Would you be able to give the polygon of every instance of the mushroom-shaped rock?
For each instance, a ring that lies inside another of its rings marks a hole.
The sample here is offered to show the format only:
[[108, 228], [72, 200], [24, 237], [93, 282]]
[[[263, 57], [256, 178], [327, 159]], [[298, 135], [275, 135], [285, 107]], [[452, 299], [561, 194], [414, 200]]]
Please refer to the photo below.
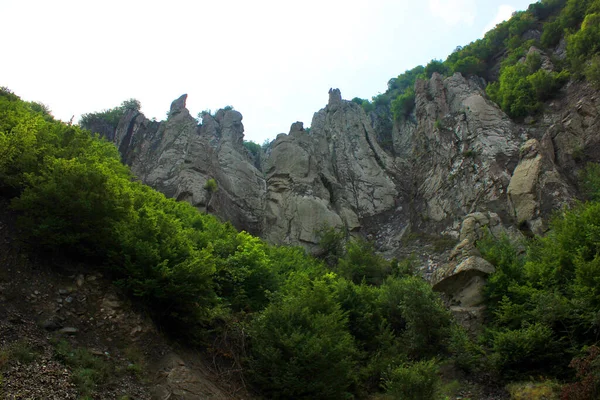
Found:
[[482, 290], [488, 275], [495, 272], [495, 268], [486, 260], [478, 256], [469, 256], [452, 269], [433, 286], [433, 290], [445, 293], [448, 297], [452, 305], [456, 305], [462, 307], [475, 307], [480, 305], [483, 301]]

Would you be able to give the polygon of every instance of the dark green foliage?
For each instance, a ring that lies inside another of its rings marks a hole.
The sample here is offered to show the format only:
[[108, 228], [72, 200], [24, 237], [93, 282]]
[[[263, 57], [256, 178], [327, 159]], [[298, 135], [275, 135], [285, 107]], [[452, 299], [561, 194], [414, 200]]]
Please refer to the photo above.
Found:
[[274, 292], [278, 289], [277, 278], [271, 265], [271, 261], [267, 255], [267, 245], [259, 239], [241, 231], [235, 240], [238, 244], [235, 253], [219, 263], [215, 280], [218, 287], [218, 294], [227, 300], [234, 311], [259, 311], [267, 305], [269, 300], [268, 294]]
[[331, 268], [337, 265], [338, 261], [345, 253], [345, 247], [346, 235], [342, 230], [325, 227], [318, 232], [319, 246], [321, 250], [320, 256]]
[[252, 141], [248, 141], [244, 140], [243, 145], [254, 157], [258, 157], [260, 155], [261, 151], [261, 146], [258, 144]]
[[407, 118], [413, 110], [415, 106], [415, 93], [413, 89], [409, 87], [405, 92], [401, 94], [392, 101], [391, 105], [391, 109], [393, 116], [396, 121], [400, 121]]
[[[491, 348], [493, 361], [500, 372], [509, 377], [524, 373], [542, 373], [561, 377], [567, 375], [567, 361], [583, 346], [597, 343], [600, 333], [600, 322], [598, 311], [600, 304], [600, 237], [600, 203], [593, 202], [580, 205], [555, 217], [551, 224], [551, 229], [547, 236], [527, 243], [527, 253], [522, 252], [506, 238], [496, 240], [489, 237], [479, 242], [478, 246], [485, 257], [494, 264], [497, 270], [489, 279], [485, 294], [489, 313], [489, 323], [487, 342]], [[589, 183], [591, 196], [595, 196], [598, 168], [590, 167], [583, 173]]]
[[407, 353], [413, 357], [436, 356], [445, 346], [445, 342], [450, 333], [451, 317], [439, 298], [431, 289], [430, 285], [419, 277], [394, 278], [390, 276], [381, 287], [381, 299], [384, 312], [391, 327], [402, 339]]
[[518, 377], [520, 373], [528, 372], [532, 373], [540, 371], [546, 371], [560, 361], [560, 354], [556, 354], [560, 345], [555, 339], [552, 330], [548, 327], [540, 323], [537, 323], [523, 328], [498, 332], [494, 334], [493, 349], [494, 353], [493, 360], [499, 370], [508, 376]]
[[555, 20], [547, 23], [544, 26], [541, 38], [541, 43], [544, 47], [548, 48], [552, 48], [557, 45], [560, 41], [564, 33], [562, 26], [559, 20]]
[[88, 128], [99, 122], [104, 122], [116, 129], [121, 118], [126, 112], [132, 110], [139, 111], [141, 108], [141, 103], [135, 99], [130, 99], [122, 102], [120, 106], [110, 109], [104, 110], [100, 112], [83, 114], [78, 124], [83, 127]]
[[418, 66], [410, 70], [407, 70], [396, 78], [393, 78], [388, 81], [388, 92], [392, 92], [397, 91], [397, 93], [404, 92], [409, 89], [412, 89], [417, 79], [424, 74], [425, 70], [424, 66]]
[[488, 85], [487, 92], [490, 97], [500, 105], [503, 110], [513, 117], [524, 117], [536, 113], [542, 106], [541, 102], [550, 98], [556, 93], [569, 78], [568, 72], [564, 71], [560, 73], [546, 71], [538, 68], [540, 67], [539, 55], [532, 55], [528, 56], [526, 62], [504, 67], [501, 74], [499, 82]]
[[403, 400], [435, 400], [439, 398], [440, 393], [441, 381], [438, 375], [438, 368], [436, 364], [433, 360], [404, 364], [390, 370], [384, 382], [384, 386], [386, 393], [394, 399]]
[[361, 106], [364, 110], [364, 111], [368, 113], [374, 110], [374, 104], [369, 101], [369, 100], [356, 97], [351, 100], [351, 101]]
[[432, 74], [436, 72], [443, 76], [447, 75], [450, 72], [447, 66], [440, 60], [431, 60], [426, 66], [424, 72], [425, 78], [431, 78]]
[[472, 340], [461, 326], [453, 325], [451, 331], [448, 347], [454, 365], [465, 373], [474, 373], [479, 372], [484, 361], [485, 353], [483, 348]]
[[458, 60], [453, 66], [453, 72], [459, 72], [465, 76], [472, 75], [482, 75], [486, 67], [484, 63], [479, 59], [474, 56], [469, 56]]
[[489, 313], [493, 313], [500, 302], [507, 293], [511, 284], [522, 281], [524, 273], [523, 269], [525, 261], [524, 255], [520, 253], [518, 247], [506, 235], [499, 238], [495, 238], [488, 233], [485, 237], [477, 242], [477, 246], [484, 258], [493, 264], [496, 268], [496, 272], [490, 276], [484, 290], [484, 294], [487, 300]]
[[345, 398], [352, 381], [353, 360], [355, 349], [352, 337], [346, 330], [347, 317], [331, 296], [331, 288], [325, 279], [310, 282], [294, 294], [272, 302], [252, 324], [251, 334], [253, 338], [251, 367], [253, 380], [268, 398], [291, 398], [336, 399]]
[[579, 31], [568, 38], [567, 53], [573, 67], [577, 72], [584, 67], [585, 62], [593, 56], [600, 52], [600, 12], [586, 15]]
[[600, 90], [600, 55], [596, 55], [588, 62], [584, 69], [584, 75], [587, 80], [593, 85], [595, 89]]
[[594, 201], [600, 201], [600, 164], [596, 163], [588, 163], [584, 169], [580, 171], [579, 176], [580, 184], [582, 189], [582, 193], [585, 195], [586, 199]]
[[363, 240], [352, 240], [346, 246], [344, 257], [339, 258], [336, 271], [345, 278], [357, 283], [364, 281], [369, 284], [380, 285], [383, 281], [384, 277], [390, 273], [390, 264], [380, 256], [375, 254], [375, 250], [371, 244]]

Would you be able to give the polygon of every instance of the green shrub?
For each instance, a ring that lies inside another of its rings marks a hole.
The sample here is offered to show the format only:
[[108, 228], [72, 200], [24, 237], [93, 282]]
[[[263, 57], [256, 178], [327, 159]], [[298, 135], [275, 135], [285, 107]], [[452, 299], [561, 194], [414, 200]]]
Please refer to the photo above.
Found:
[[403, 400], [434, 400], [439, 398], [441, 382], [438, 373], [438, 368], [436, 364], [433, 360], [416, 362], [411, 364], [404, 364], [391, 370], [387, 375], [383, 385], [387, 394], [394, 399]]
[[556, 46], [560, 41], [564, 33], [559, 19], [551, 22], [544, 24], [541, 38], [541, 42], [544, 47], [548, 48], [552, 48]]
[[345, 252], [346, 233], [340, 229], [337, 229], [329, 227], [323, 227], [317, 234], [319, 242], [320, 253], [320, 257], [324, 260], [326, 264], [332, 267], [336, 266], [340, 258], [344, 256]]
[[79, 125], [88, 129], [98, 122], [103, 122], [116, 129], [120, 120], [127, 111], [134, 110], [139, 111], [141, 108], [141, 103], [135, 99], [130, 99], [122, 102], [120, 106], [110, 109], [104, 110], [100, 112], [83, 114], [79, 122]]
[[429, 79], [436, 72], [443, 76], [447, 75], [450, 72], [448, 67], [440, 60], [435, 60], [435, 59], [431, 61], [426, 65], [424, 72], [425, 77]]
[[584, 75], [586, 79], [590, 82], [595, 89], [600, 90], [600, 55], [595, 55], [587, 64], [584, 70]]
[[485, 354], [483, 348], [473, 341], [468, 335], [464, 328], [458, 325], [453, 325], [451, 329], [451, 333], [448, 346], [448, 349], [451, 355], [451, 359], [456, 367], [467, 373], [471, 373], [479, 371], [483, 362]]
[[578, 32], [568, 37], [567, 52], [568, 59], [570, 60], [573, 68], [577, 71], [581, 70], [584, 66], [586, 60], [592, 56], [600, 52], [600, 13], [587, 14]]
[[496, 272], [490, 276], [484, 289], [484, 293], [490, 314], [495, 311], [499, 303], [508, 292], [510, 286], [516, 283], [522, 283], [524, 280], [524, 274], [523, 269], [525, 262], [524, 255], [520, 252], [517, 244], [513, 242], [505, 235], [496, 240], [489, 232], [484, 237], [477, 242], [477, 247], [484, 258], [495, 266]]
[[336, 271], [342, 276], [358, 284], [364, 280], [367, 284], [380, 285], [385, 277], [390, 273], [390, 265], [384, 258], [376, 254], [373, 245], [366, 241], [358, 238], [347, 243], [345, 255], [339, 259]]
[[327, 399], [344, 398], [352, 382], [352, 375], [355, 353], [355, 349], [352, 337], [346, 329], [347, 317], [333, 298], [329, 284], [323, 280], [317, 280], [296, 292], [272, 302], [252, 323], [250, 334], [252, 339], [250, 368], [253, 380], [268, 398], [304, 398]]
[[265, 307], [269, 300], [269, 294], [277, 290], [277, 278], [274, 274], [270, 259], [267, 255], [266, 243], [262, 242], [259, 238], [254, 237], [245, 232], [241, 232], [236, 239], [238, 245], [235, 253], [218, 263], [215, 279], [218, 295], [227, 301], [234, 311], [258, 311]]
[[397, 278], [391, 277], [386, 279], [381, 288], [381, 299], [384, 312], [391, 327], [397, 335], [401, 336], [407, 353], [412, 356], [417, 357], [435, 356], [445, 349], [450, 332], [451, 322], [451, 316], [429, 284], [419, 277], [411, 277]]
[[507, 330], [494, 333], [492, 360], [498, 370], [504, 374], [513, 377], [525, 372], [530, 373], [545, 371], [552, 368], [562, 356], [558, 350], [560, 347], [554, 337], [552, 330], [548, 327], [540, 323], [536, 323], [519, 329]]
[[261, 145], [252, 141], [248, 141], [244, 140], [243, 142], [243, 146], [255, 157], [259, 156], [261, 152]]
[[473, 75], [483, 75], [486, 68], [485, 63], [481, 60], [474, 56], [467, 56], [467, 57], [460, 59], [454, 64], [453, 69], [454, 73], [458, 72], [466, 76]]
[[391, 104], [391, 110], [395, 120], [400, 121], [408, 117], [415, 107], [415, 94], [413, 89], [409, 88], [404, 92], [396, 97]]

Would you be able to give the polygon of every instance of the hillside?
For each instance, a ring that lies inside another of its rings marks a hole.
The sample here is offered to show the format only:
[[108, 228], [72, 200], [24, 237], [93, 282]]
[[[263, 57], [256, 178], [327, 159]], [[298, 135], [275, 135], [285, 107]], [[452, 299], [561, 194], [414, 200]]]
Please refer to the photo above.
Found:
[[[549, 0], [535, 3], [472, 44], [459, 48], [444, 61], [434, 60], [391, 79], [386, 92], [370, 99], [343, 100], [341, 91], [330, 88], [327, 106], [315, 113], [309, 129], [299, 121], [265, 147], [244, 141], [242, 114], [230, 107], [194, 118], [186, 108], [186, 94], [172, 102], [166, 121], [147, 120], [133, 98], [113, 109], [84, 115], [79, 126], [57, 122], [43, 105], [23, 101], [7, 88], [0, 89], [0, 184], [3, 249], [0, 301], [5, 305], [0, 338], [0, 393], [9, 398], [22, 397], [24, 372], [51, 391], [32, 398], [120, 398], [247, 398], [498, 399], [502, 398], [597, 399], [600, 393], [599, 342], [600, 285], [600, 135], [600, 1]], [[179, 386], [184, 377], [198, 386]]]

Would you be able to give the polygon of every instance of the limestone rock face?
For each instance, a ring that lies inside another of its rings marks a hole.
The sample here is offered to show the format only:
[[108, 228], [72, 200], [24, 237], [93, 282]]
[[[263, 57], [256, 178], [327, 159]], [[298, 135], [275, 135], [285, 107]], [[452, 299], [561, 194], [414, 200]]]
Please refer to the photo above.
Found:
[[[594, 89], [574, 83], [568, 85], [564, 95], [550, 103], [538, 123], [524, 124], [513, 121], [486, 96], [484, 80], [459, 74], [444, 78], [435, 72], [429, 81], [418, 80], [415, 86], [415, 109], [410, 115], [397, 122], [380, 106], [368, 116], [360, 105], [342, 99], [339, 89], [330, 90], [328, 104], [315, 114], [309, 131], [300, 121], [292, 124], [289, 134], [281, 134], [261, 154], [253, 156], [244, 146], [242, 115], [235, 110], [220, 110], [214, 115], [204, 115], [199, 125], [186, 108], [186, 94], [173, 101], [166, 122], [151, 121], [133, 109], [126, 113], [115, 132], [104, 132], [106, 137], [117, 145], [124, 160], [141, 180], [170, 196], [193, 204], [273, 243], [301, 245], [313, 250], [318, 241], [318, 231], [324, 227], [342, 227], [354, 234], [372, 237], [381, 252], [390, 257], [402, 257], [403, 238], [407, 232], [422, 232], [475, 242], [473, 226], [513, 225], [537, 233], [545, 232], [547, 216], [576, 197], [577, 169], [586, 161], [600, 161], [600, 102]], [[424, 258], [435, 269], [449, 260], [427, 253]], [[216, 179], [218, 190], [211, 196], [203, 187], [210, 178]], [[481, 265], [471, 260], [464, 265]]]
[[288, 135], [279, 135], [273, 144], [270, 156], [266, 163], [268, 198], [266, 214], [266, 238], [273, 242], [316, 244], [318, 240], [317, 232], [325, 226], [345, 227], [350, 231], [360, 229], [360, 219], [394, 208], [396, 187], [388, 171], [394, 167], [391, 159], [378, 145], [368, 118], [360, 106], [342, 99], [339, 90], [331, 90], [328, 106], [315, 114], [309, 134], [300, 122], [293, 124]]
[[521, 159], [514, 172], [507, 190], [510, 208], [514, 212], [517, 222], [521, 227], [525, 223], [534, 234], [544, 234], [546, 227], [542, 215], [547, 214], [568, 203], [574, 196], [552, 161], [553, 150], [549, 149], [544, 153], [538, 140], [530, 139], [520, 148]]
[[[150, 121], [138, 112], [130, 111], [122, 118], [116, 132], [115, 139], [124, 160], [143, 182], [176, 199], [187, 201], [202, 210], [209, 206], [209, 211], [231, 222], [238, 228], [258, 234], [262, 231], [266, 188], [263, 174], [256, 169], [243, 145], [243, 127], [241, 114], [233, 110], [220, 110], [215, 116], [205, 115], [200, 126], [185, 107], [186, 94], [172, 103], [167, 121], [158, 123]], [[217, 181], [218, 189], [208, 205], [209, 195], [204, 188], [207, 180], [213, 178]]]
[[506, 218], [506, 189], [517, 162], [519, 145], [522, 140], [520, 130], [486, 95], [478, 78], [465, 78], [458, 73], [446, 79], [435, 73], [429, 81], [417, 81], [415, 86], [416, 100], [415, 112], [404, 121], [396, 123], [394, 142], [396, 156], [396, 164], [400, 166], [401, 186], [404, 197], [401, 202], [412, 207], [411, 214], [418, 219], [412, 222], [430, 226], [439, 232], [450, 229], [456, 232], [463, 216], [478, 210], [495, 212]]

